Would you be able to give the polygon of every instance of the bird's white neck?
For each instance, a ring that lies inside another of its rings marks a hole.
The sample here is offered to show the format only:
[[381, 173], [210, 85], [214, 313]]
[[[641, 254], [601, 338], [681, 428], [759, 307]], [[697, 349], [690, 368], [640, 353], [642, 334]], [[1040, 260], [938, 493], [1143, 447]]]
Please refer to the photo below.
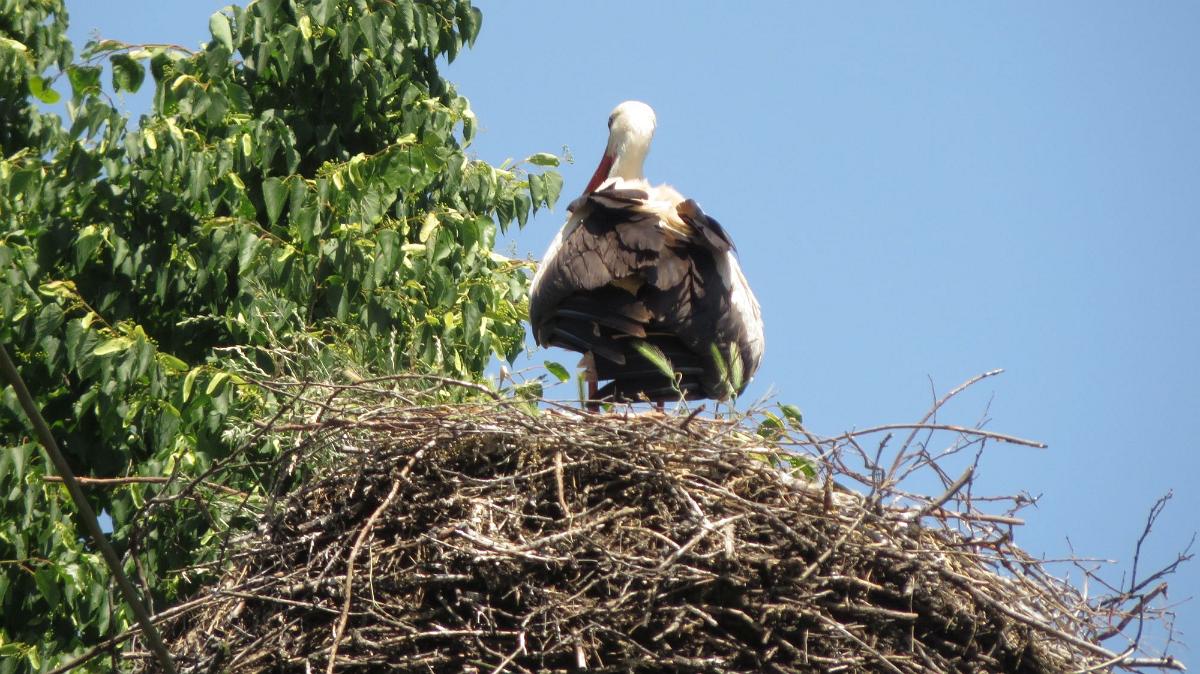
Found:
[[603, 158], [585, 189], [584, 194], [590, 194], [607, 180], [618, 179], [625, 181], [645, 181], [643, 167], [656, 126], [656, 120], [653, 110], [646, 104], [636, 101], [626, 101], [615, 108], [609, 119], [609, 137]]
[[649, 150], [650, 136], [632, 133], [619, 140], [616, 147], [612, 148], [615, 159], [609, 174], [609, 178], [620, 178], [628, 180], [644, 180], [644, 163]]

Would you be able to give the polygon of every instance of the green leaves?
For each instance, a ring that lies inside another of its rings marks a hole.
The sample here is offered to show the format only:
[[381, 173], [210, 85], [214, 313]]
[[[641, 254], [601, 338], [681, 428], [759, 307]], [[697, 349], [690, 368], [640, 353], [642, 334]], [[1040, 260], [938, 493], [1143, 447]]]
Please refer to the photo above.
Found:
[[100, 81], [102, 71], [99, 66], [72, 65], [65, 70], [71, 85], [74, 99], [79, 101], [91, 95], [99, 94], [101, 90]]
[[118, 92], [125, 91], [133, 93], [139, 90], [145, 78], [145, 68], [140, 62], [129, 55], [122, 53], [111, 56], [112, 80], [113, 89]]
[[770, 412], [765, 412], [763, 420], [760, 423], [757, 432], [759, 436], [772, 441], [778, 440], [783, 437], [785, 430], [783, 421], [776, 415]]
[[785, 418], [789, 421], [789, 424], [798, 429], [802, 427], [803, 423], [803, 416], [800, 409], [796, 406], [791, 404], [781, 404], [780, 409]]
[[28, 48], [22, 42], [6, 37], [0, 37], [0, 49], [3, 49], [18, 53], [23, 56], [28, 53]]
[[183, 381], [181, 392], [181, 400], [186, 403], [191, 397], [196, 378], [203, 368], [197, 367], [189, 370]]
[[[0, 328], [58, 433], [82, 450], [77, 457], [82, 475], [178, 475], [181, 483], [231, 455], [238, 429], [277, 409], [279, 401], [244, 382], [251, 362], [256, 376], [314, 378], [349, 369], [367, 376], [413, 370], [478, 381], [493, 358], [514, 359], [523, 347], [528, 276], [520, 265], [492, 253], [498, 231], [556, 203], [563, 186], [554, 154], [532, 153], [527, 162], [537, 173], [491, 166], [463, 153], [477, 122], [469, 104], [435, 69], [476, 38], [482, 17], [467, 0], [366, 2], [329, 0], [298, 3], [264, 0], [209, 16], [210, 43], [200, 52], [102, 39], [88, 45], [75, 62], [59, 0], [10, 0], [28, 33], [0, 31], [0, 60], [18, 64], [15, 80], [33, 99], [58, 101], [64, 74], [73, 98], [70, 127], [26, 104], [4, 109], [0, 178]], [[102, 575], [90, 572], [90, 554], [64, 526], [60, 488], [41, 488], [43, 458], [19, 448], [0, 454], [0, 545], [17, 564], [0, 565], [0, 613], [33, 617], [25, 625], [0, 627], [0, 644], [22, 644], [25, 660], [78, 652], [128, 627], [124, 614], [110, 611]], [[112, 515], [115, 542], [138, 555], [139, 569], [165, 606], [205, 578], [176, 572], [213, 559], [214, 526], [242, 506], [221, 496], [143, 511], [163, 486], [136, 485], [92, 492], [96, 507]], [[248, 458], [207, 477], [249, 495], [261, 491], [261, 476], [244, 467], [268, 459], [271, 447], [253, 447]], [[136, 92], [150, 71], [154, 108], [136, 124], [127, 120], [104, 90]], [[14, 400], [0, 395], [0, 435], [23, 438]], [[551, 377], [570, 378], [567, 368], [547, 362]], [[520, 390], [527, 397], [541, 393], [536, 381]], [[111, 79], [101, 77], [102, 58], [111, 66]]]
[[104, 356], [109, 355], [123, 351], [129, 348], [134, 344], [134, 340], [125, 336], [121, 336], [112, 338], [102, 343], [95, 348], [92, 353], [96, 356]]
[[788, 428], [799, 431], [803, 429], [802, 414], [799, 408], [791, 404], [780, 404], [779, 409], [782, 416], [777, 415], [769, 411], [763, 412], [763, 419], [758, 428], [758, 434], [766, 439], [776, 440], [784, 436]]
[[541, 152], [543, 153], [537, 153], [527, 158], [527, 161], [532, 164], [540, 166], [548, 166], [555, 167], [559, 166], [560, 160], [556, 155], [549, 153]]
[[228, 372], [218, 372], [211, 378], [205, 391], [205, 394], [211, 396], [215, 392], [219, 390], [221, 386], [230, 376]]
[[557, 362], [549, 361], [544, 361], [544, 366], [549, 373], [550, 373], [561, 382], [567, 382], [570, 378], [570, 374], [566, 368]]
[[167, 373], [172, 374], [178, 374], [187, 371], [188, 367], [186, 363], [180, 359], [170, 354], [162, 352], [156, 354], [156, 359], [162, 366]]
[[286, 189], [284, 184], [279, 178], [271, 177], [263, 181], [262, 188], [263, 197], [267, 213], [267, 225], [274, 225], [278, 220], [282, 211], [286, 196]]
[[334, 16], [337, 3], [333, 0], [321, 0], [311, 10], [313, 19], [320, 25], [327, 25]]
[[563, 184], [561, 175], [554, 172], [549, 172], [542, 174], [529, 174], [528, 179], [529, 193], [534, 211], [543, 206], [549, 208], [555, 204], [561, 191]]
[[234, 52], [232, 33], [229, 18], [219, 11], [212, 14], [209, 19], [209, 30], [214, 39], [226, 49], [230, 53]]
[[482, 14], [477, 8], [473, 7], [466, 3], [460, 3], [455, 12], [461, 37], [466, 39], [467, 45], [473, 45], [481, 27], [482, 23]]
[[50, 87], [48, 81], [37, 75], [32, 75], [28, 81], [28, 86], [31, 94], [44, 103], [51, 104], [57, 103], [61, 98], [59, 94]]
[[744, 369], [743, 362], [737, 342], [729, 342], [729, 381], [735, 394], [740, 393], [746, 384], [744, 377]]

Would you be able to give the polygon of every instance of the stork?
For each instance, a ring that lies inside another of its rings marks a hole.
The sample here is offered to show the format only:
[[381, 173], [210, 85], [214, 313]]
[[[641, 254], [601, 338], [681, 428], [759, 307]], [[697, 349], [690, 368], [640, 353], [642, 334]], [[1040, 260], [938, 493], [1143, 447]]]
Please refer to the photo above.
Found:
[[[608, 144], [597, 169], [581, 195], [569, 205], [567, 221], [550, 244], [534, 276], [530, 292], [530, 319], [536, 343], [581, 352], [589, 384], [588, 401], [659, 402], [681, 399], [723, 399], [741, 392], [759, 365], [765, 346], [760, 308], [738, 264], [732, 240], [719, 223], [669, 185], [651, 186], [642, 173], [656, 125], [655, 113], [645, 102], [627, 101], [617, 106], [610, 115]], [[674, 375], [664, 372], [663, 355]]]

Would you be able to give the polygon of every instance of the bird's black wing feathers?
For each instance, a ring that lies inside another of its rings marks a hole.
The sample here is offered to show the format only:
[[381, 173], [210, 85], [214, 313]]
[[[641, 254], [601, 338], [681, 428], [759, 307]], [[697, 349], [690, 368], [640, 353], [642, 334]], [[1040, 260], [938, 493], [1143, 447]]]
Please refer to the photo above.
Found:
[[[729, 343], [739, 341], [740, 319], [731, 307], [728, 280], [721, 277], [719, 261], [734, 245], [722, 226], [690, 200], [679, 202], [676, 212], [694, 232], [686, 237], [665, 230], [657, 213], [646, 210], [646, 191], [608, 188], [575, 201], [572, 217], [557, 247], [543, 261], [530, 293], [531, 321], [537, 343], [592, 354], [597, 378], [611, 382], [599, 392], [618, 400], [675, 400], [682, 393], [689, 398], [722, 397], [729, 391], [711, 351], [716, 343], [724, 358], [729, 358]], [[667, 356], [679, 378], [674, 382], [643, 356], [636, 343], [647, 342]]]
[[736, 247], [728, 234], [717, 220], [705, 214], [694, 200], [688, 199], [677, 205], [677, 211], [682, 219], [690, 225], [699, 233], [707, 245], [717, 252], [724, 252], [730, 250], [736, 251]]

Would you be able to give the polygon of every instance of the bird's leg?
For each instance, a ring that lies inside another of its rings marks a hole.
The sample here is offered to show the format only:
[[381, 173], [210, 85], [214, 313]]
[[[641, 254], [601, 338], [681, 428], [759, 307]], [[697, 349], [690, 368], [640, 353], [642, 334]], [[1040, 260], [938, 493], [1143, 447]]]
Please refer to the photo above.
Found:
[[600, 408], [600, 403], [596, 399], [598, 392], [598, 383], [594, 369], [589, 369], [587, 373], [587, 382], [588, 386], [586, 406], [590, 412], [599, 412]]
[[596, 400], [598, 393], [598, 375], [595, 364], [594, 356], [591, 352], [587, 352], [581, 359], [579, 365], [584, 371], [584, 375], [587, 382], [587, 390], [586, 399], [584, 402], [585, 409], [591, 412], [598, 412], [600, 409], [600, 403]]
[[665, 401], [657, 401], [655, 405], [657, 412], [661, 414], [665, 414]]

